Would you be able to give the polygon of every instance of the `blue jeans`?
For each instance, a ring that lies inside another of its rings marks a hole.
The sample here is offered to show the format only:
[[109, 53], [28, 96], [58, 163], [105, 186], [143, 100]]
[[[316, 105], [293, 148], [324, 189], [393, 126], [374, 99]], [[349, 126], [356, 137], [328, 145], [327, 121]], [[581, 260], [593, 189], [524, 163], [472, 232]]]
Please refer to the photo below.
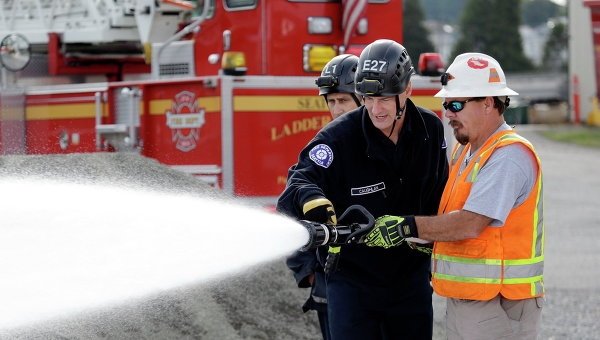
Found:
[[328, 314], [326, 311], [317, 311], [319, 323], [321, 331], [323, 338], [323, 340], [331, 340], [331, 337], [329, 329]]

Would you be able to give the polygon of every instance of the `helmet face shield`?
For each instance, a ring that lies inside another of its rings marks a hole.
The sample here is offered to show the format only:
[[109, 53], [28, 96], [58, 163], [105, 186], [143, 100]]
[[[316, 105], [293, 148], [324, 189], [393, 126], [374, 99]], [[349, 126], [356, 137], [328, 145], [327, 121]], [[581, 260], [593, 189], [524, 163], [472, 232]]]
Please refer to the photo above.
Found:
[[408, 85], [411, 76], [415, 71], [407, 51], [403, 46], [394, 41], [385, 39], [377, 40], [366, 47], [361, 54], [359, 59], [355, 82], [357, 93], [364, 96], [394, 96], [403, 93]]
[[338, 78], [331, 76], [321, 76], [316, 80], [316, 84], [319, 88], [324, 87], [333, 87], [338, 85]]
[[362, 79], [364, 80], [356, 84], [356, 91], [359, 93], [370, 96], [374, 96], [381, 92], [382, 89], [384, 88], [382, 82], [376, 79]]

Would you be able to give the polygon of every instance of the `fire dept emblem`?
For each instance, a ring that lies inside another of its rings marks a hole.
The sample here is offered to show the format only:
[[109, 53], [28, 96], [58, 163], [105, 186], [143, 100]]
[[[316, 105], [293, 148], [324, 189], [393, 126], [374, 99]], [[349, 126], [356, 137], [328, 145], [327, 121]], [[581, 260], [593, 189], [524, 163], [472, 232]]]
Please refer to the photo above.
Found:
[[312, 161], [318, 165], [322, 167], [327, 168], [332, 164], [334, 156], [333, 152], [329, 146], [325, 144], [319, 144], [312, 148], [309, 152], [309, 156]]
[[200, 133], [200, 128], [205, 124], [205, 110], [199, 106], [195, 94], [189, 91], [182, 91], [176, 95], [170, 110], [166, 110], [166, 124], [172, 131], [172, 141], [176, 144], [176, 148], [184, 152], [190, 151], [196, 148]]

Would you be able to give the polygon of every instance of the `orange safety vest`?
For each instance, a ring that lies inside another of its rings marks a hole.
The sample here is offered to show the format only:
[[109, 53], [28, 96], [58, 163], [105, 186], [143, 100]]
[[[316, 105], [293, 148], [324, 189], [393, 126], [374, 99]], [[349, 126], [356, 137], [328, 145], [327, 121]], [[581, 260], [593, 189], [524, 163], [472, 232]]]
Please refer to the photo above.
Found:
[[476, 181], [480, 170], [497, 148], [514, 143], [521, 143], [530, 149], [539, 169], [535, 183], [529, 195], [521, 205], [512, 209], [502, 227], [486, 227], [477, 238], [451, 242], [435, 242], [432, 257], [432, 282], [435, 292], [441, 296], [462, 299], [487, 301], [500, 294], [506, 298], [515, 300], [543, 296], [544, 235], [541, 163], [530, 142], [518, 135], [512, 129], [495, 133], [477, 152], [463, 171], [459, 173], [460, 166], [465, 159], [468, 147], [457, 145], [453, 151], [450, 175], [441, 200], [439, 210], [440, 214], [461, 210], [469, 195], [472, 184]]

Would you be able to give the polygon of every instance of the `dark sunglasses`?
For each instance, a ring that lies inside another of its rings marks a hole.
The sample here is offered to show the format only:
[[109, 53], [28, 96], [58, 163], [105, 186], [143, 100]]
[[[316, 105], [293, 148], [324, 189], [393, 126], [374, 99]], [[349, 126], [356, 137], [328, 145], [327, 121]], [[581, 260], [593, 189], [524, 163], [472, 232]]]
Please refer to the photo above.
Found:
[[445, 110], [449, 110], [454, 113], [457, 113], [463, 110], [467, 102], [474, 101], [478, 100], [480, 98], [469, 98], [469, 99], [462, 101], [457, 101], [443, 102], [442, 104]]

